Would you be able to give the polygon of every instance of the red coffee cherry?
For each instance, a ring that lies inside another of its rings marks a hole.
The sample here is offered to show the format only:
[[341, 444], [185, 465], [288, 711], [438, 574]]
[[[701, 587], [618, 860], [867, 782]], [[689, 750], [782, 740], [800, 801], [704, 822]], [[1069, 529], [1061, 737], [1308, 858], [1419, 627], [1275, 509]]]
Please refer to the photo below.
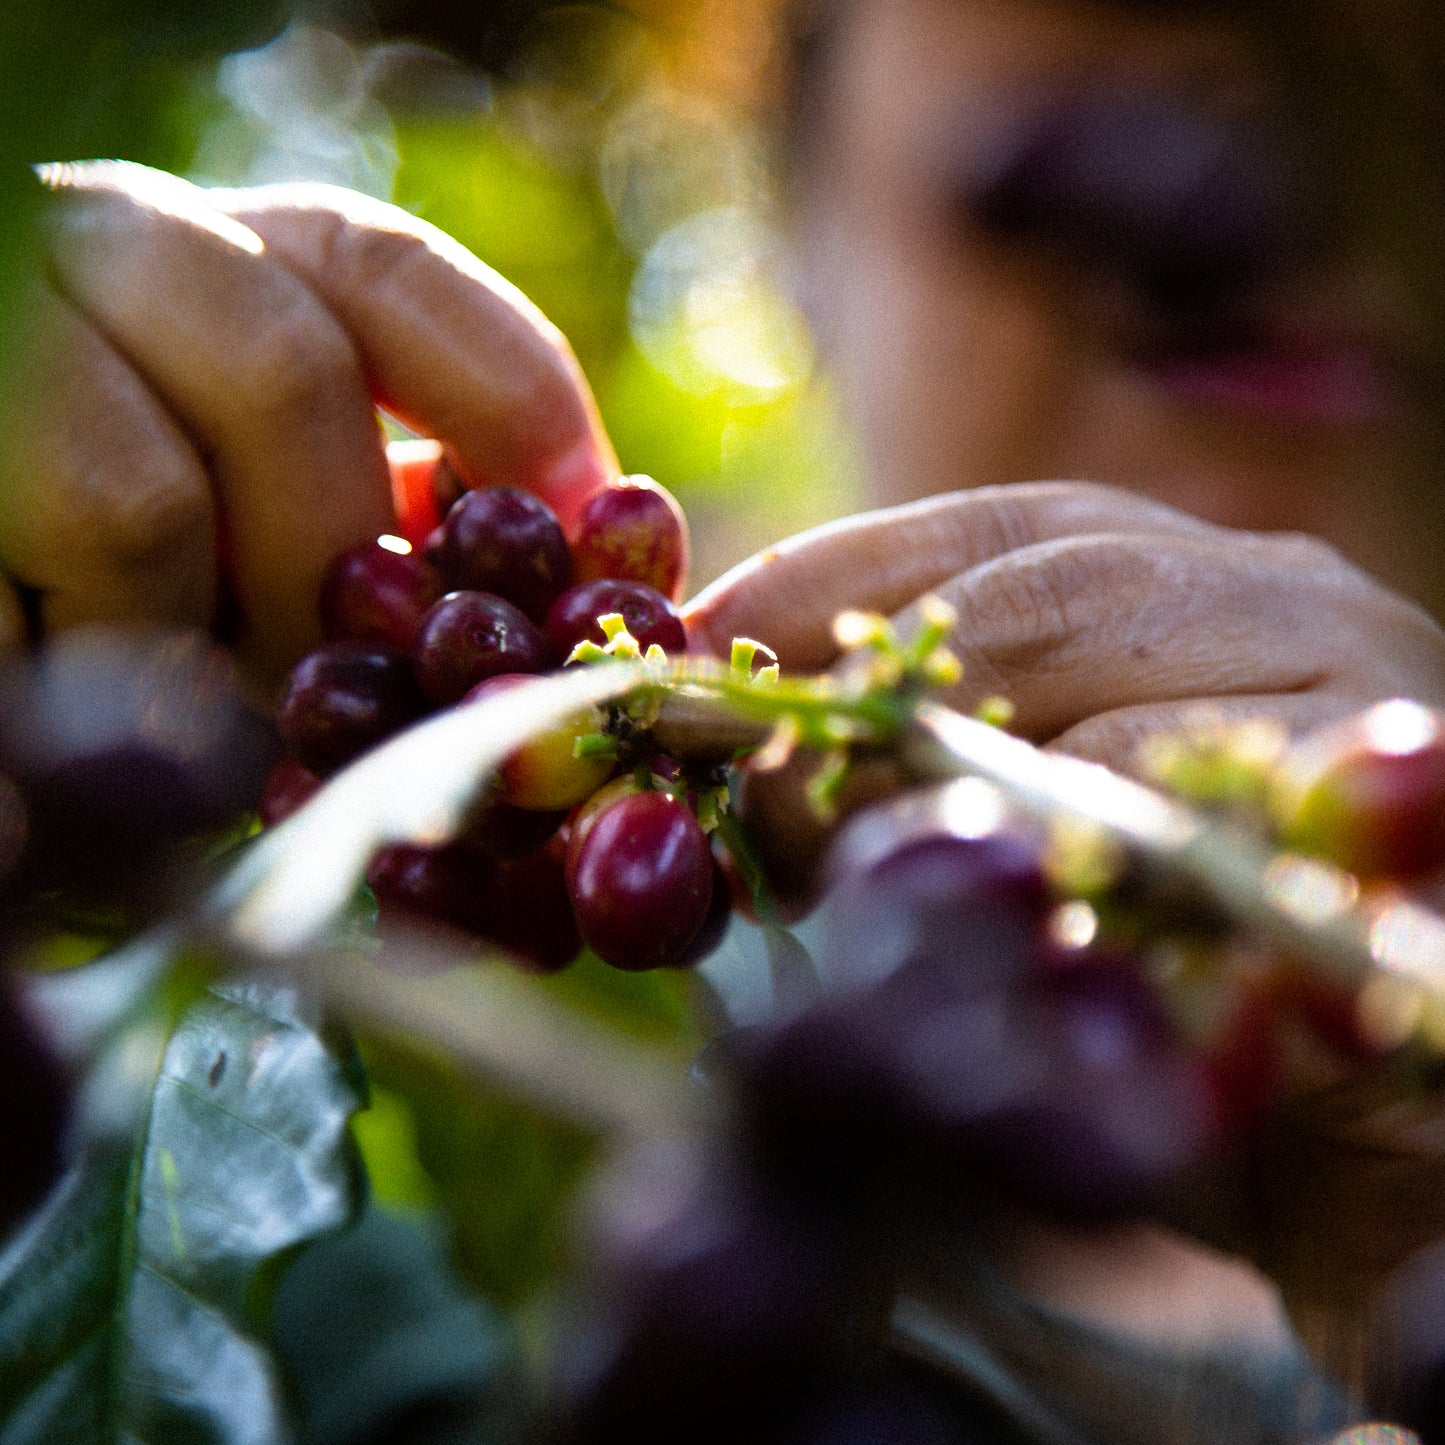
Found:
[[712, 900], [713, 862], [706, 835], [689, 810], [666, 793], [644, 792], [621, 798], [597, 818], [578, 850], [571, 878], [571, 895], [581, 936], [603, 960], [623, 970], [637, 971], [674, 965], [682, 958], [703, 926]]
[[681, 598], [689, 560], [689, 546], [686, 519], [674, 498], [661, 486], [645, 477], [630, 477], [596, 494], [582, 511], [572, 550], [575, 577], [580, 582], [608, 579], [622, 579], [646, 583], [675, 602]]

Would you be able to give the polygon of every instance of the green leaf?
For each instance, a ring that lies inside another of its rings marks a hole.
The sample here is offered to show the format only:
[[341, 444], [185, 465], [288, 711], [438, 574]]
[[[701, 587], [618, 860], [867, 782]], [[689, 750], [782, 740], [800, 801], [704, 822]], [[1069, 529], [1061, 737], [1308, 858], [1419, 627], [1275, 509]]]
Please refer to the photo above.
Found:
[[[255, 983], [212, 988], [184, 1012], [167, 1041], [133, 1140], [100, 1144], [72, 1173], [0, 1258], [0, 1441], [3, 1445], [165, 1441], [183, 1445], [270, 1445], [290, 1438], [279, 1379], [260, 1330], [261, 1305], [275, 1268], [288, 1251], [344, 1224], [356, 1210], [362, 1186], [347, 1123], [362, 1102], [351, 1067], [334, 1057], [287, 990]], [[132, 1055], [144, 1050], [146, 1035], [137, 1030]]]
[[464, 1439], [472, 1444], [517, 1438], [519, 1360], [515, 1336], [492, 1306], [466, 1292], [435, 1233], [415, 1220], [397, 1217], [372, 1207], [354, 1227], [308, 1246], [285, 1271], [276, 1294], [274, 1340], [299, 1410], [299, 1445], [347, 1445], [384, 1438], [425, 1445]]
[[397, 1108], [405, 1108], [419, 1162], [453, 1228], [455, 1259], [472, 1287], [507, 1307], [520, 1306], [557, 1280], [568, 1263], [572, 1203], [594, 1149], [586, 1134], [484, 1085], [441, 1056], [398, 1040], [370, 1039], [362, 1041], [368, 1072]]

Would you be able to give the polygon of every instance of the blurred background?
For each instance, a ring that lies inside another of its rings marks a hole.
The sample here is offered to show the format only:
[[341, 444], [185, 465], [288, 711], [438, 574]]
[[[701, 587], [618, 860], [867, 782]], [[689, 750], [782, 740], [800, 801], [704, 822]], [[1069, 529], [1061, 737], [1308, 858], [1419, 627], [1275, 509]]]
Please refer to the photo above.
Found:
[[849, 508], [857, 494], [856, 466], [780, 262], [774, 145], [764, 123], [777, 73], [771, 0], [651, 0], [638, 6], [510, 1], [479, 6], [394, 0], [304, 8], [293, 15], [261, 2], [98, 6], [74, 0], [0, 18], [7, 114], [0, 117], [8, 196], [2, 243], [7, 276], [19, 275], [32, 196], [25, 165], [56, 157], [117, 155], [169, 168], [203, 182], [234, 184], [301, 179], [337, 182], [394, 201], [448, 231], [529, 294], [574, 342], [626, 470], [651, 473], [677, 493], [693, 522], [696, 586], [763, 544]]

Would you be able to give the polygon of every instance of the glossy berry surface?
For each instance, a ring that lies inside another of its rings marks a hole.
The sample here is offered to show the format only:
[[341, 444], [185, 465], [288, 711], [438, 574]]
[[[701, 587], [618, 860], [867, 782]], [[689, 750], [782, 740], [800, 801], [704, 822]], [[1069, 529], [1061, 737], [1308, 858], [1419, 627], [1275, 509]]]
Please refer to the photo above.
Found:
[[571, 894], [581, 935], [601, 958], [619, 968], [636, 971], [676, 964], [693, 942], [707, 917], [712, 895], [713, 862], [707, 839], [692, 813], [665, 793], [645, 792], [622, 798], [599, 816], [579, 848], [571, 877]]
[[284, 759], [272, 769], [263, 787], [258, 806], [260, 821], [266, 827], [276, 826], [304, 806], [322, 786], [322, 780], [293, 759]]
[[[576, 737], [601, 732], [606, 722], [600, 710], [591, 708], [581, 711], [560, 726], [533, 739], [508, 757], [498, 771], [501, 801], [517, 808], [547, 812], [562, 811], [586, 800], [607, 782], [615, 766], [611, 759], [575, 756]], [[465, 703], [480, 702], [531, 682], [529, 675], [503, 674], [480, 683], [466, 694]]]
[[332, 563], [324, 579], [319, 606], [323, 634], [330, 640], [346, 639], [370, 642], [405, 650], [412, 647], [423, 615], [443, 594], [444, 586], [437, 571], [414, 553], [402, 553], [375, 541], [343, 551]]
[[290, 675], [279, 711], [280, 732], [295, 758], [316, 776], [325, 777], [424, 715], [428, 707], [413, 678], [410, 659], [401, 651], [358, 642], [339, 642], [326, 645], [302, 658]]
[[575, 577], [580, 583], [610, 578], [644, 582], [675, 602], [681, 598], [689, 560], [687, 525], [680, 507], [666, 490], [648, 478], [627, 478], [595, 495], [582, 512], [572, 549]]
[[548, 643], [557, 659], [563, 663], [578, 644], [586, 640], [602, 646], [607, 639], [597, 619], [607, 614], [621, 614], [629, 632], [644, 652], [654, 643], [673, 656], [686, 652], [687, 638], [681, 618], [671, 601], [654, 587], [642, 582], [614, 579], [601, 579], [576, 585], [556, 600], [548, 614], [545, 627]]
[[433, 606], [422, 621], [413, 653], [417, 680], [426, 697], [442, 706], [460, 701], [478, 683], [503, 674], [534, 674], [546, 671], [553, 661], [540, 632], [517, 607], [501, 598], [484, 592], [462, 590], [449, 593]]
[[727, 932], [732, 913], [731, 884], [722, 866], [714, 859], [712, 890], [708, 911], [697, 934], [677, 961], [677, 967], [691, 967], [704, 961], [720, 946]]
[[573, 879], [582, 847], [598, 819], [615, 803], [622, 799], [645, 791], [633, 773], [627, 773], [609, 783], [572, 812], [568, 825], [565, 861], [569, 887]]
[[572, 560], [559, 522], [548, 506], [530, 494], [511, 488], [495, 488], [466, 493], [453, 505], [446, 518], [441, 552], [443, 568], [452, 587], [488, 592], [503, 597], [539, 623], [571, 580]]
[[476, 936], [482, 934], [488, 914], [484, 895], [493, 871], [489, 865], [460, 847], [430, 848], [398, 844], [379, 853], [367, 871], [367, 882], [376, 897], [381, 924], [402, 923], [415, 927], [438, 922]]
[[1445, 868], [1445, 731], [1438, 716], [1413, 702], [1397, 700], [1376, 706], [1299, 744], [1285, 763], [1284, 801], [1285, 837], [1292, 846], [1321, 855], [1360, 876], [1409, 878]]

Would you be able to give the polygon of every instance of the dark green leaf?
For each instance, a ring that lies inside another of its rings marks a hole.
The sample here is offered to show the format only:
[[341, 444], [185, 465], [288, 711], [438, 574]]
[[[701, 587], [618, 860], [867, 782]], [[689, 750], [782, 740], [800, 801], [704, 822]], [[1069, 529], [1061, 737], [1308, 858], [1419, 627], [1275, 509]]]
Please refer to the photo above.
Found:
[[454, 1439], [481, 1442], [515, 1438], [519, 1369], [515, 1339], [493, 1307], [466, 1293], [439, 1240], [423, 1225], [371, 1208], [353, 1228], [308, 1247], [287, 1269], [276, 1295], [274, 1342], [301, 1409], [297, 1437], [302, 1445], [355, 1445], [385, 1439], [406, 1440], [411, 1445], [441, 1445]]
[[[99, 1442], [264, 1445], [289, 1438], [278, 1377], [256, 1325], [259, 1297], [273, 1265], [289, 1250], [343, 1224], [353, 1213], [362, 1187], [346, 1123], [361, 1102], [353, 1077], [301, 1016], [290, 991], [250, 983], [213, 989], [185, 1011], [166, 1043], [138, 1131], [128, 1145], [102, 1144], [73, 1173], [0, 1259], [0, 1442]], [[116, 1046], [133, 1071], [145, 1065], [147, 1033], [140, 1027]]]

